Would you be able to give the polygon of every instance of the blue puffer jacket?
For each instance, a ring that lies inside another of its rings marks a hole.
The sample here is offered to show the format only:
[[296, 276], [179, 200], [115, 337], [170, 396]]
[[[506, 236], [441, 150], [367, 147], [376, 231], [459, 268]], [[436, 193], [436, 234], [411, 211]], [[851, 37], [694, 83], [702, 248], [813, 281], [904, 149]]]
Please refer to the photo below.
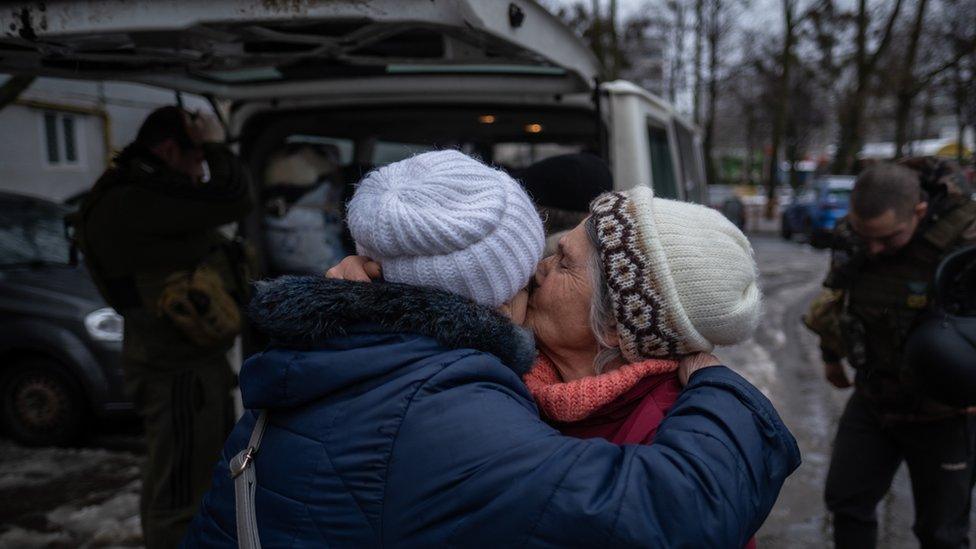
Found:
[[[786, 477], [799, 465], [799, 453], [794, 440], [767, 399], [740, 377], [722, 366], [697, 372], [663, 423], [652, 446], [619, 446], [604, 441], [567, 438], [543, 423], [520, 377], [535, 358], [531, 337], [494, 312], [443, 292], [390, 284], [366, 284], [311, 278], [284, 278], [261, 287], [251, 310], [252, 320], [278, 343], [247, 361], [240, 377], [245, 407], [269, 410], [269, 425], [255, 462], [257, 519], [263, 547], [423, 547], [608, 546], [741, 547], [766, 518]], [[234, 489], [227, 462], [246, 445], [255, 421], [254, 411], [246, 413], [228, 439], [209, 491], [184, 543], [188, 547], [236, 547]]]

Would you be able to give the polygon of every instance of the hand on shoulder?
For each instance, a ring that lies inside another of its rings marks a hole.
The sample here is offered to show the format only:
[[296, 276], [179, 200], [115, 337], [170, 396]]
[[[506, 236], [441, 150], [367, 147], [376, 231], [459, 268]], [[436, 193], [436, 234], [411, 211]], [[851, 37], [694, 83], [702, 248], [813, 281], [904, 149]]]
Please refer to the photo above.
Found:
[[324, 275], [328, 278], [351, 281], [371, 282], [378, 280], [382, 280], [382, 271], [381, 266], [370, 258], [365, 256], [352, 255], [345, 258], [338, 264], [329, 269]]
[[703, 352], [699, 352], [686, 355], [680, 359], [678, 372], [680, 381], [682, 386], [686, 386], [691, 376], [699, 370], [710, 367], [723, 365], [713, 354]]

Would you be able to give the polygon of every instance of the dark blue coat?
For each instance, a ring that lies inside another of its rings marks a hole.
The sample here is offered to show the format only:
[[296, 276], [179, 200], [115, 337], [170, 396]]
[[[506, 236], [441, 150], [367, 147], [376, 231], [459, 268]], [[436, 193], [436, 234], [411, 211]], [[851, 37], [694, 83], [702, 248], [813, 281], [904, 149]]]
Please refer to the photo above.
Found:
[[[743, 379], [722, 366], [697, 372], [663, 423], [652, 446], [618, 446], [603, 441], [567, 438], [542, 422], [520, 375], [534, 360], [531, 337], [492, 311], [446, 293], [391, 284], [365, 284], [310, 278], [285, 278], [262, 287], [252, 307], [252, 319], [279, 343], [247, 361], [240, 376], [245, 407], [269, 410], [269, 426], [255, 461], [257, 518], [263, 547], [483, 546], [499, 547], [634, 546], [741, 547], [766, 518], [786, 477], [799, 465], [799, 453], [794, 440], [767, 399]], [[235, 546], [234, 490], [227, 462], [244, 447], [254, 424], [254, 412], [247, 412], [228, 439], [209, 492], [185, 539], [186, 547]]]

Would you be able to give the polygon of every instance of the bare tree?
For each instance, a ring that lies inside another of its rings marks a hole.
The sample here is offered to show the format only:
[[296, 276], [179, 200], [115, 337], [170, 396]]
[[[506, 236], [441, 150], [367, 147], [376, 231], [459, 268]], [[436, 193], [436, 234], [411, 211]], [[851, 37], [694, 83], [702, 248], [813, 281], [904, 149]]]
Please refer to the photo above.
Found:
[[[967, 52], [965, 48], [953, 48], [947, 43], [948, 33], [936, 32], [926, 32], [926, 16], [932, 4], [929, 0], [917, 0], [916, 9], [911, 25], [907, 29], [906, 49], [897, 52], [894, 87], [896, 100], [895, 115], [895, 158], [908, 155], [907, 145], [910, 140], [909, 127], [915, 99], [924, 90], [932, 85], [935, 79], [958, 64], [965, 56]], [[925, 38], [928, 38], [928, 47], [924, 49], [927, 54], [927, 63], [920, 63], [919, 56]]]
[[734, 12], [741, 4], [733, 0], [707, 0], [707, 9], [705, 29], [705, 36], [708, 52], [707, 64], [708, 70], [705, 85], [707, 96], [702, 124], [704, 133], [703, 146], [706, 163], [707, 181], [717, 181], [714, 154], [716, 111], [720, 94], [720, 84], [723, 79], [724, 64], [727, 53], [727, 40], [733, 29]]
[[613, 80], [619, 78], [622, 67], [624, 65], [620, 39], [618, 32], [618, 21], [617, 0], [609, 0], [608, 23], [609, 51], [607, 72], [609, 79]]
[[[606, 50], [604, 46], [604, 38], [605, 34], [600, 7], [599, 0], [592, 0], [591, 5], [591, 11], [589, 15], [589, 25], [583, 35], [588, 36], [593, 52], [603, 65], [605, 73], [607, 69], [606, 62]], [[578, 16], [587, 16], [581, 5], [576, 10]]]
[[790, 167], [788, 180], [792, 189], [798, 189], [800, 185], [798, 163], [806, 157], [807, 150], [814, 138], [820, 134], [825, 122], [826, 106], [816, 88], [807, 84], [813, 79], [812, 68], [795, 59], [792, 64], [788, 95], [790, 107], [784, 134], [785, 156]]
[[[814, 24], [815, 40], [821, 49], [821, 59], [822, 77], [831, 79], [828, 85], [840, 82], [837, 92], [837, 124], [839, 131], [837, 147], [832, 169], [836, 173], [849, 173], [854, 169], [856, 156], [861, 147], [864, 117], [871, 91], [871, 86], [879, 61], [891, 42], [894, 29], [903, 5], [903, 0], [889, 0], [884, 4], [892, 6], [886, 17], [876, 9], [871, 9], [868, 0], [858, 0], [855, 12], [850, 13], [837, 9], [833, 0], [821, 0], [812, 19]], [[838, 38], [851, 25], [853, 26], [854, 48], [850, 55], [837, 54]], [[852, 74], [847, 78], [843, 78], [849, 69]]]
[[618, 79], [632, 64], [628, 52], [638, 49], [647, 28], [651, 23], [651, 18], [639, 15], [632, 15], [622, 21], [618, 21], [616, 0], [611, 1], [606, 12], [602, 10], [600, 0], [592, 0], [589, 10], [581, 0], [569, 5], [551, 5], [550, 9], [568, 26], [573, 29], [587, 41], [601, 65], [602, 72], [601, 77], [606, 80]]
[[684, 83], [684, 52], [686, 36], [685, 19], [687, 8], [686, 0], [667, 0], [666, 7], [670, 15], [671, 27], [670, 31], [671, 43], [668, 83], [668, 99], [672, 104], [676, 103], [678, 90]]
[[771, 218], [775, 215], [776, 195], [776, 190], [781, 143], [787, 122], [787, 117], [790, 110], [791, 72], [794, 56], [793, 50], [797, 37], [796, 12], [795, 0], [781, 0], [781, 6], [783, 18], [783, 30], [782, 45], [777, 60], [778, 67], [775, 88], [776, 92], [775, 96], [773, 124], [770, 150], [769, 167], [766, 183], [767, 204], [765, 213], [767, 218]]
[[[754, 164], [763, 144], [767, 142], [770, 127], [768, 102], [771, 95], [770, 75], [762, 64], [768, 64], [766, 53], [759, 45], [753, 43], [746, 46], [737, 64], [732, 67], [725, 79], [725, 93], [721, 103], [727, 111], [717, 120], [716, 142], [732, 146], [740, 145], [743, 152], [741, 160], [742, 168], [739, 178], [740, 183], [749, 185], [760, 181], [755, 176]], [[736, 143], [736, 137], [742, 138]]]
[[[976, 93], [973, 88], [976, 84], [976, 4], [970, 0], [948, 0], [944, 14], [948, 31], [946, 40], [951, 43], [952, 50], [959, 60], [952, 68], [950, 81], [952, 86], [953, 109], [957, 122], [957, 161], [964, 161], [964, 136], [967, 129], [976, 126]], [[976, 150], [970, 160], [976, 165]]]
[[715, 162], [713, 154], [716, 108], [718, 99], [719, 59], [718, 53], [723, 36], [720, 14], [722, 7], [722, 0], [709, 0], [709, 11], [706, 35], [708, 46], [708, 79], [707, 83], [708, 97], [706, 113], [704, 119], [704, 128], [703, 151], [706, 164], [706, 181], [716, 181]]
[[701, 108], [703, 69], [703, 56], [704, 24], [705, 11], [704, 8], [704, 0], [695, 0], [695, 22], [694, 45], [694, 74], [693, 97], [693, 119], [695, 123], [700, 125], [702, 116]]

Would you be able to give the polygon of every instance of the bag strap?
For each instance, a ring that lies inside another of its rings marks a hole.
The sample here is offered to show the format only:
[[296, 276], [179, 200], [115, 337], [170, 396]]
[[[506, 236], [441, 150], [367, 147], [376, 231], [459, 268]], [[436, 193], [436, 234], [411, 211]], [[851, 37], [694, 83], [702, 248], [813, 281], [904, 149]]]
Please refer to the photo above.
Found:
[[267, 425], [267, 414], [266, 410], [261, 410], [258, 416], [247, 446], [234, 456], [229, 466], [231, 476], [234, 480], [238, 546], [242, 549], [261, 549], [261, 544], [256, 520], [255, 505], [255, 494], [256, 478], [253, 463], [255, 456], [258, 452]]

